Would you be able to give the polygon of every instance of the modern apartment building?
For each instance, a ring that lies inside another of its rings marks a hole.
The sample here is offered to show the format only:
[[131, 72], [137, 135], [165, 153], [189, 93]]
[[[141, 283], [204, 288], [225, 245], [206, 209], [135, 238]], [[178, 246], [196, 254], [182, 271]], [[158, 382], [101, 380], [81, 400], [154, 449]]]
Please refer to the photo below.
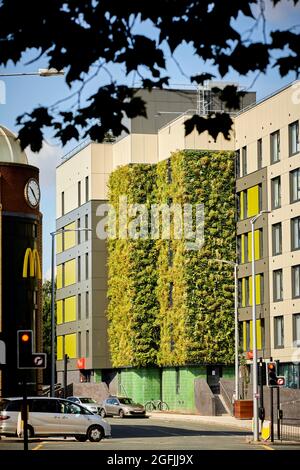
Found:
[[[155, 163], [169, 158], [171, 152], [181, 149], [234, 150], [234, 139], [226, 140], [221, 134], [215, 142], [206, 132], [200, 135], [195, 131], [186, 137], [184, 131], [184, 121], [198, 109], [221, 108], [220, 103], [215, 98], [208, 88], [201, 95], [195, 91], [171, 90], [153, 90], [151, 94], [142, 90], [138, 93], [147, 101], [147, 119], [142, 117], [133, 119], [126, 123], [131, 133], [122, 136], [112, 143], [88, 143], [79, 147], [64, 157], [57, 169], [57, 229], [64, 228], [69, 231], [56, 237], [57, 257], [57, 362], [58, 382], [63, 382], [63, 354], [69, 355], [68, 372], [68, 382], [91, 381], [95, 382], [103, 380], [104, 374], [109, 374], [111, 369], [110, 354], [107, 338], [107, 322], [106, 318], [107, 304], [107, 257], [105, 241], [97, 238], [96, 227], [103, 213], [96, 210], [102, 203], [108, 201], [107, 184], [110, 173], [119, 166], [131, 163]], [[255, 101], [255, 93], [249, 93], [243, 99], [242, 107], [247, 106]], [[89, 228], [93, 231], [74, 231]]]
[[300, 231], [300, 152], [299, 131], [300, 109], [299, 92], [300, 82], [296, 82], [242, 111], [235, 117], [235, 145], [237, 152], [237, 179], [236, 186], [239, 214], [237, 226], [239, 261], [239, 318], [241, 325], [241, 344], [244, 351], [249, 353], [252, 349], [252, 288], [251, 265], [252, 254], [251, 245], [251, 227], [250, 220], [262, 210], [271, 211], [260, 216], [255, 223], [255, 255], [257, 319], [257, 337], [258, 357], [271, 358], [280, 361], [280, 372], [285, 375], [289, 387], [300, 388]]

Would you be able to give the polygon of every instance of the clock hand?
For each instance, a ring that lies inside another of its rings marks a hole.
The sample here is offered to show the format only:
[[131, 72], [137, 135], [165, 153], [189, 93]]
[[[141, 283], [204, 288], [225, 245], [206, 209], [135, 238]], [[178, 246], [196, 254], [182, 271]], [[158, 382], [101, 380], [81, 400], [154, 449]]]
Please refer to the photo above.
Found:
[[38, 202], [37, 198], [32, 188], [30, 186], [30, 190], [34, 198], [36, 203]]

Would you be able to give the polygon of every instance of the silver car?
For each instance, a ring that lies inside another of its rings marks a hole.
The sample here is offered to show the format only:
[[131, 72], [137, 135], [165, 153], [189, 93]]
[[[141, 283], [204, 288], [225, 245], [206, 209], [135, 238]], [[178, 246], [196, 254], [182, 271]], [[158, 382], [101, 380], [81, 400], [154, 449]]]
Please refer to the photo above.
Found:
[[100, 414], [101, 406], [100, 404], [96, 404], [98, 403], [93, 398], [82, 396], [70, 396], [72, 397], [67, 397], [67, 400], [71, 401], [79, 405], [83, 406], [93, 413]]
[[108, 415], [116, 415], [123, 419], [126, 416], [140, 416], [145, 417], [145, 409], [143, 405], [136, 403], [134, 403], [132, 399], [127, 397], [111, 396], [107, 398], [102, 402], [102, 406], [100, 414], [103, 418]]
[[[74, 436], [78, 441], [83, 442], [88, 439], [92, 442], [98, 442], [104, 437], [111, 437], [111, 426], [102, 417], [94, 414], [84, 407], [63, 399], [56, 398], [34, 397], [28, 397], [29, 414], [28, 419], [28, 432], [30, 437], [39, 436]], [[22, 402], [22, 398], [9, 398], [0, 400], [0, 435], [8, 436], [13, 435], [17, 435], [18, 423]]]

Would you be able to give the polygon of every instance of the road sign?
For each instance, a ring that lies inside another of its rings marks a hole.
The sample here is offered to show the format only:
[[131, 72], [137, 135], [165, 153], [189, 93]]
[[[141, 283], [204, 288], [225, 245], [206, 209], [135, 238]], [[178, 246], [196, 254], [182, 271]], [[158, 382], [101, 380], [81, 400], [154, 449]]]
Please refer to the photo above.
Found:
[[46, 359], [47, 357], [45, 353], [39, 353], [37, 354], [33, 354], [33, 361], [34, 367], [32, 368], [38, 368], [45, 369], [46, 367]]

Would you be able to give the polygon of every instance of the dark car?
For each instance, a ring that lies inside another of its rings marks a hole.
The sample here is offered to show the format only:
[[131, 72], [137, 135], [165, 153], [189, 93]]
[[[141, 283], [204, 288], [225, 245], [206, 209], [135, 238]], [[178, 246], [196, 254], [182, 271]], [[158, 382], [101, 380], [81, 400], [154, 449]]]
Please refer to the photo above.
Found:
[[132, 399], [127, 397], [111, 396], [107, 398], [102, 402], [102, 407], [99, 414], [103, 417], [110, 415], [113, 416], [118, 416], [123, 419], [126, 416], [145, 416], [145, 409], [143, 405], [136, 403], [134, 403]]

